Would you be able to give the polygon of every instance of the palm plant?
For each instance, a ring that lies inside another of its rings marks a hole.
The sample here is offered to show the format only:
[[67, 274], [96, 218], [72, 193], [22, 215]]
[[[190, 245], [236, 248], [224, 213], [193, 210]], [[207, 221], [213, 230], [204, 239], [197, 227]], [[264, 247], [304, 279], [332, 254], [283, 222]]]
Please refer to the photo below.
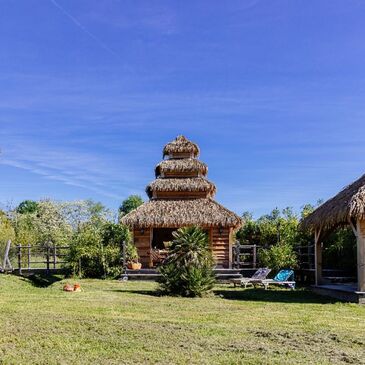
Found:
[[214, 263], [210, 247], [209, 246], [207, 235], [201, 228], [193, 226], [178, 229], [173, 235], [174, 238], [169, 247], [169, 255], [159, 269], [161, 276], [160, 282], [162, 290], [166, 293], [170, 294], [193, 297], [196, 296], [202, 296], [210, 290], [211, 290], [214, 284], [214, 278], [213, 267]]

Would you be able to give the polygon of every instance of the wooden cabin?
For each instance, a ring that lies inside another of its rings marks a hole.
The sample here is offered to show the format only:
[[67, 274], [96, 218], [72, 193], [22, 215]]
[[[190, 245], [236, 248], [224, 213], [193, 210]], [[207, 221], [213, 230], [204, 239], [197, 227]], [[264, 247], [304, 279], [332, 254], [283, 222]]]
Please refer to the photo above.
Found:
[[197, 159], [200, 151], [198, 146], [183, 136], [178, 136], [175, 140], [167, 144], [163, 150], [163, 159], [155, 168], [156, 179], [146, 186], [146, 192], [150, 200], [122, 218], [121, 222], [130, 227], [133, 232], [134, 243], [137, 248], [141, 263], [143, 268], [153, 268], [158, 262], [159, 253], [166, 252], [165, 242], [173, 240], [172, 232], [181, 227], [195, 225], [202, 227], [207, 232], [217, 268], [231, 268], [232, 262], [232, 247], [234, 230], [240, 226], [242, 220], [237, 215], [221, 205], [214, 200], [216, 189], [215, 185], [207, 179], [208, 168], [206, 164]]
[[[314, 233], [315, 253], [315, 286], [319, 293], [358, 302], [365, 304], [365, 174], [357, 180], [320, 206], [311, 214], [302, 221], [302, 227], [309, 229]], [[357, 283], [342, 285], [334, 285], [328, 282], [322, 275], [322, 247], [328, 233], [340, 226], [349, 225], [352, 229], [357, 241]]]

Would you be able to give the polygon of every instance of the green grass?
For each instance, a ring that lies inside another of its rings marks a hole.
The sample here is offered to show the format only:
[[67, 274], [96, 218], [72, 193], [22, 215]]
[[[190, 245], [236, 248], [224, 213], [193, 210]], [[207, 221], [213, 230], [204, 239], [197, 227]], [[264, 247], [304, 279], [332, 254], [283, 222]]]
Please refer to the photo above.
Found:
[[202, 299], [159, 297], [155, 295], [155, 284], [146, 282], [125, 282], [94, 280], [81, 280], [83, 293], [66, 293], [61, 290], [67, 280], [57, 281], [55, 277], [48, 281], [41, 278], [32, 281], [13, 276], [0, 275], [0, 364], [133, 364], [144, 363], [177, 364], [318, 364], [365, 363], [365, 306], [331, 301], [302, 290], [295, 291], [277, 290], [268, 291], [221, 286], [216, 289], [215, 296]]

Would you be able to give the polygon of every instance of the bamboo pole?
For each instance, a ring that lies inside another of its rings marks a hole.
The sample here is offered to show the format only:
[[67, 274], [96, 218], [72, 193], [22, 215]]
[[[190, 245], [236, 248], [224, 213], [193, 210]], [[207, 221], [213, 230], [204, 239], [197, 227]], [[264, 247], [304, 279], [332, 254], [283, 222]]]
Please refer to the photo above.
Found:
[[315, 285], [320, 285], [322, 282], [322, 249], [320, 240], [321, 228], [315, 230], [315, 241], [314, 245], [315, 253]]
[[357, 262], [358, 290], [362, 292], [365, 292], [365, 220], [358, 220], [356, 225], [357, 237]]

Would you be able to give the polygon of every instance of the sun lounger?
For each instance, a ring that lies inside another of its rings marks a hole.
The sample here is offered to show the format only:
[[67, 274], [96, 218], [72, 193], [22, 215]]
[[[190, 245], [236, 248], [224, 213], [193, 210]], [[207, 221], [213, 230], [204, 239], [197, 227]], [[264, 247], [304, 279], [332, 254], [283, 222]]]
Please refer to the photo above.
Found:
[[245, 277], [234, 279], [231, 281], [234, 285], [236, 288], [236, 285], [244, 286], [245, 288], [250, 284], [252, 285], [262, 283], [262, 281], [266, 279], [267, 275], [270, 273], [271, 269], [267, 268], [260, 268], [250, 277]]
[[289, 270], [285, 269], [287, 270], [280, 270], [278, 274], [273, 278], [275, 279], [265, 279], [261, 281], [261, 283], [264, 287], [266, 291], [270, 285], [281, 285], [286, 286], [292, 289], [295, 289], [296, 282], [294, 280], [294, 272], [293, 270]]

